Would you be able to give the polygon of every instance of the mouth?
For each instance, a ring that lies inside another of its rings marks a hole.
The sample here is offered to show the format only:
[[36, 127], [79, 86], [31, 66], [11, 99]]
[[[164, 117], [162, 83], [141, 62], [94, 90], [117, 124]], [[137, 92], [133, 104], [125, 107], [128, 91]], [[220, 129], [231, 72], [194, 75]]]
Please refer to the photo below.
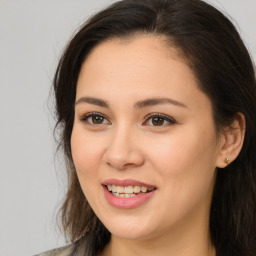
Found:
[[152, 191], [156, 189], [155, 187], [137, 186], [128, 185], [130, 186], [120, 186], [112, 184], [113, 185], [109, 184], [104, 186], [107, 188], [107, 189], [113, 196], [123, 198], [129, 198], [134, 197], [139, 195], [143, 195]]
[[133, 180], [125, 180], [109, 179], [102, 184], [106, 200], [114, 207], [126, 209], [138, 207], [143, 204], [147, 202], [151, 198], [152, 198], [157, 190], [157, 187], [137, 181]]

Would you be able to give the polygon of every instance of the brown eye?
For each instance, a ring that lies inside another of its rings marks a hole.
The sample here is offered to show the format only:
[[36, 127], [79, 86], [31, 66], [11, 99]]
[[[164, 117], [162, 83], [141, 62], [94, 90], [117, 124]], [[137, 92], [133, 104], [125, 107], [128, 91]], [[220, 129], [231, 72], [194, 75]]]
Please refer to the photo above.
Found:
[[101, 114], [95, 113], [89, 113], [87, 114], [80, 119], [83, 122], [87, 124], [94, 125], [104, 125], [111, 124], [106, 117]]
[[156, 127], [167, 126], [171, 125], [176, 124], [176, 121], [172, 118], [169, 116], [162, 114], [151, 114], [147, 116], [145, 121], [144, 121], [142, 125], [146, 125]]
[[101, 116], [100, 116], [95, 115], [91, 117], [92, 123], [95, 124], [100, 124], [104, 123], [104, 120], [105, 118]]
[[165, 120], [161, 117], [156, 117], [152, 118], [152, 124], [155, 126], [162, 126], [163, 125]]

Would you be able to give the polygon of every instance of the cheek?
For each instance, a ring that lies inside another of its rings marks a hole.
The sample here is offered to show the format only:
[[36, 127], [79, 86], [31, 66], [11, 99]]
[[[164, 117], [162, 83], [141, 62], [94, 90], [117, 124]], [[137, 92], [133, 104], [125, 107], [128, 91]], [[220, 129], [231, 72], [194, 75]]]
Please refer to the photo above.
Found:
[[74, 127], [71, 138], [71, 148], [72, 156], [77, 173], [80, 180], [82, 179], [82, 183], [87, 181], [92, 178], [96, 175], [97, 166], [100, 164], [101, 156], [101, 151], [102, 145], [100, 144], [100, 140], [93, 138], [87, 134], [81, 129]]
[[[161, 178], [161, 186], [164, 190], [163, 197], [163, 201], [168, 202], [169, 211], [173, 214], [177, 214], [177, 217], [186, 214], [200, 204], [207, 201], [209, 202], [214, 182], [214, 176], [216, 156], [216, 140], [215, 131], [212, 129], [196, 129], [186, 129], [186, 132], [176, 133], [174, 137], [170, 137], [169, 140], [162, 141], [155, 150], [156, 154], [151, 154], [153, 163], [155, 164], [155, 168]], [[163, 215], [166, 211], [165, 207], [162, 213]], [[171, 210], [174, 208], [176, 209], [175, 213]], [[161, 205], [159, 205], [157, 209], [161, 209]]]
[[200, 129], [192, 127], [189, 130], [186, 126], [186, 129], [181, 129], [177, 132], [170, 136], [159, 141], [158, 140], [158, 144], [152, 142], [152, 145], [147, 145], [146, 148], [149, 149], [153, 149], [152, 151], [148, 150], [148, 155], [151, 155], [152, 161], [158, 169], [163, 171], [165, 175], [173, 175], [177, 176], [185, 174], [189, 175], [189, 170], [194, 169], [195, 172], [199, 172], [204, 170], [206, 171], [210, 169], [214, 168], [217, 155], [216, 146], [216, 140], [215, 131], [212, 129]]
[[92, 136], [79, 127], [74, 126], [72, 133], [71, 140], [71, 146], [72, 156], [75, 167], [80, 185], [85, 196], [89, 203], [93, 209], [98, 208], [97, 203], [97, 197], [95, 197], [99, 192], [102, 188], [100, 184], [99, 177], [99, 173], [98, 171], [101, 164], [101, 158], [103, 146], [102, 143], [102, 139], [97, 138]]

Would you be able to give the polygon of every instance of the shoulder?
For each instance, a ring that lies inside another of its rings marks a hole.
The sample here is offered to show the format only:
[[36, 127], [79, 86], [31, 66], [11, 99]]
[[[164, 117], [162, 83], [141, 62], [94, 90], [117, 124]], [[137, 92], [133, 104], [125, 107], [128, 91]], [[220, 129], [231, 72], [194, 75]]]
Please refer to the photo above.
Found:
[[55, 249], [44, 252], [40, 254], [34, 256], [71, 256], [75, 248], [74, 244], [70, 244], [72, 245], [69, 245]]

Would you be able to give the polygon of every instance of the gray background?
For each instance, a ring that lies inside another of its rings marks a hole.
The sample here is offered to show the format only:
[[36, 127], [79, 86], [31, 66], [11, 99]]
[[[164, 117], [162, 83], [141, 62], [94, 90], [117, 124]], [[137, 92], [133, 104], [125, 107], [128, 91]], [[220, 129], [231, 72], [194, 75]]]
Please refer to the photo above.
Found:
[[[1, 166], [0, 173], [0, 256], [22, 256], [31, 255], [66, 244], [57, 230], [54, 216], [65, 191], [65, 181], [64, 166], [60, 158], [54, 158], [55, 146], [52, 134], [54, 125], [52, 102], [49, 92], [54, 71], [62, 49], [70, 37], [84, 20], [108, 4], [116, 1], [99, 0], [95, 1], [80, 0], [0, 0], [0, 121], [0, 161]], [[256, 0], [212, 0], [208, 1], [219, 7], [233, 17], [240, 32], [255, 61], [256, 58]]]

